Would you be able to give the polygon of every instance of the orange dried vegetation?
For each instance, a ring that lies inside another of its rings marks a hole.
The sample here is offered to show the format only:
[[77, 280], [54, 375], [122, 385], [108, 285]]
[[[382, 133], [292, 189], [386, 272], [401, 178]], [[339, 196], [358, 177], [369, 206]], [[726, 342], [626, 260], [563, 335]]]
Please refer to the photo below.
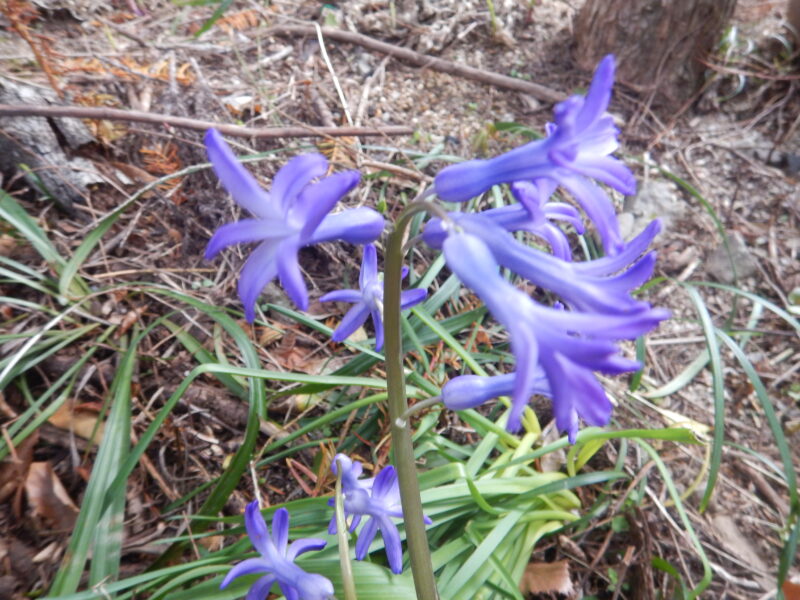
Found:
[[[170, 80], [169, 69], [169, 61], [166, 59], [152, 63], [140, 62], [131, 57], [122, 57], [116, 60], [123, 66], [119, 67], [95, 58], [78, 57], [65, 60], [62, 67], [64, 72], [77, 72], [112, 75], [119, 79], [129, 81], [138, 81], [138, 76], [157, 79], [166, 82]], [[175, 74], [175, 80], [182, 85], [187, 86], [191, 85], [195, 80], [194, 74], [190, 71], [191, 63], [185, 62], [176, 67]]]
[[244, 10], [239, 12], [224, 16], [219, 19], [216, 24], [224, 31], [229, 34], [235, 31], [242, 31], [259, 26], [260, 19], [259, 14], [256, 10]]
[[[178, 148], [173, 142], [160, 142], [151, 147], [143, 147], [139, 151], [143, 156], [143, 160], [145, 168], [149, 173], [157, 175], [167, 175], [179, 171], [183, 166], [178, 154]], [[173, 192], [171, 195], [172, 201], [177, 205], [183, 204], [186, 198], [178, 189], [183, 182], [183, 178], [177, 178], [161, 183], [158, 187], [163, 193]]]
[[0, 11], [10, 23], [10, 28], [16, 33], [29, 45], [35, 56], [38, 63], [46, 75], [51, 86], [60, 98], [64, 96], [56, 76], [60, 72], [55, 63], [63, 56], [53, 50], [53, 41], [51, 37], [36, 33], [31, 29], [31, 24], [40, 18], [38, 9], [26, 0], [0, 0]]

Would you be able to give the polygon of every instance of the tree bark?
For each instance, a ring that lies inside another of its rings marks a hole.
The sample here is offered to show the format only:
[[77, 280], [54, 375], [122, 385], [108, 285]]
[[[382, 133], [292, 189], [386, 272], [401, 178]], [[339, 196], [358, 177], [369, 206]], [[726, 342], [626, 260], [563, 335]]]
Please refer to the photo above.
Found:
[[574, 29], [577, 46], [576, 57], [581, 68], [592, 69], [605, 54], [615, 53], [618, 64], [618, 80], [642, 93], [653, 94], [653, 104], [676, 108], [698, 91], [703, 82], [704, 66], [701, 62], [717, 44], [736, 4], [736, 0], [587, 0], [574, 21]]
[[792, 28], [792, 33], [795, 39], [795, 46], [800, 45], [800, 0], [788, 0], [787, 19]]

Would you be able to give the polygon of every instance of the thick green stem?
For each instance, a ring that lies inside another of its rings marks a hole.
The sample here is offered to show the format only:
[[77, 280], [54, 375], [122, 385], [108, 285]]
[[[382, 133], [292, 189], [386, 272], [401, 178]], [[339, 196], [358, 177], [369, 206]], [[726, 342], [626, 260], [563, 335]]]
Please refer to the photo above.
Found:
[[405, 391], [405, 378], [403, 370], [403, 361], [400, 300], [403, 253], [403, 237], [413, 215], [423, 211], [440, 213], [441, 209], [427, 202], [420, 201], [411, 204], [402, 214], [389, 238], [385, 266], [384, 295], [385, 349], [388, 394], [388, 405], [391, 423], [392, 445], [395, 465], [398, 475], [406, 536], [415, 588], [418, 600], [439, 600], [426, 533], [410, 428], [404, 417], [408, 407]]

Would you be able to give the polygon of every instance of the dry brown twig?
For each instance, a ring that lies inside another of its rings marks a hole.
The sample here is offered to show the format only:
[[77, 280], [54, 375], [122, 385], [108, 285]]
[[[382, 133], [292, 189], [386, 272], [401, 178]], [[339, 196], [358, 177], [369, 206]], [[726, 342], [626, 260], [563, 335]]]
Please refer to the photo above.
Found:
[[204, 120], [161, 114], [101, 107], [59, 106], [32, 106], [0, 104], [0, 116], [21, 116], [66, 117], [107, 120], [117, 120], [165, 125], [180, 128], [204, 131], [213, 128], [226, 135], [238, 137], [269, 138], [294, 137], [386, 136], [409, 135], [413, 133], [413, 128], [406, 126], [388, 126], [376, 128], [366, 127], [321, 127], [307, 126], [260, 128], [222, 124]]
[[[565, 99], [566, 95], [539, 84], [472, 67], [458, 63], [419, 53], [410, 49], [383, 42], [362, 34], [326, 27], [321, 27], [322, 35], [327, 39], [353, 44], [391, 56], [423, 68], [428, 68], [501, 88], [519, 91], [546, 102], [559, 102]], [[317, 30], [314, 26], [300, 25], [281, 25], [268, 28], [264, 33], [280, 36], [294, 36], [298, 35], [317, 36]]]
[[52, 62], [56, 55], [52, 48], [53, 39], [47, 36], [35, 33], [29, 25], [40, 17], [37, 8], [25, 0], [0, 0], [0, 11], [9, 21], [11, 29], [17, 33], [29, 46], [35, 57], [45, 74], [52, 88], [60, 98], [63, 98], [63, 92], [56, 78]]

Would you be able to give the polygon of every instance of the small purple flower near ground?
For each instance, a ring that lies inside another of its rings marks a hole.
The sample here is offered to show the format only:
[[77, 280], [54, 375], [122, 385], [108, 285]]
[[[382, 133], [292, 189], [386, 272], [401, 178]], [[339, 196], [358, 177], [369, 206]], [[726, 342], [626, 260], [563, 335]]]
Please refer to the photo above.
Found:
[[[374, 245], [369, 244], [364, 247], [361, 269], [359, 277], [359, 290], [352, 289], [338, 290], [326, 294], [319, 298], [321, 302], [336, 301], [354, 303], [331, 336], [334, 341], [340, 342], [346, 339], [351, 335], [371, 316], [376, 335], [376, 350], [381, 351], [384, 342], [383, 311], [384, 283], [378, 272], [377, 265], [377, 253]], [[425, 300], [426, 293], [425, 289], [412, 289], [401, 292], [401, 309], [405, 310]], [[408, 270], [404, 266], [403, 271], [403, 278], [407, 274]]]
[[[352, 521], [349, 529], [352, 533], [358, 526], [363, 516], [369, 517], [358, 535], [355, 552], [356, 560], [363, 560], [367, 554], [371, 543], [380, 529], [382, 535], [390, 569], [396, 574], [402, 573], [402, 547], [399, 531], [392, 518], [403, 518], [398, 479], [395, 468], [390, 465], [383, 468], [374, 479], [362, 480], [357, 479], [362, 471], [361, 463], [353, 460], [343, 454], [336, 454], [331, 467], [333, 474], [338, 475], [338, 464], [341, 464], [345, 516], [352, 516]], [[335, 534], [337, 530], [335, 514], [329, 525], [329, 533]], [[331, 506], [335, 505], [335, 498], [328, 501]], [[430, 524], [431, 520], [425, 517], [425, 523]]]
[[245, 600], [265, 600], [273, 584], [277, 583], [287, 600], [328, 600], [334, 597], [334, 589], [332, 583], [322, 575], [307, 572], [293, 563], [297, 556], [308, 551], [321, 549], [327, 544], [325, 540], [314, 538], [301, 538], [288, 545], [289, 521], [289, 512], [283, 507], [276, 511], [272, 520], [272, 536], [259, 509], [257, 500], [247, 505], [245, 513], [245, 526], [252, 544], [261, 556], [257, 558], [247, 559], [234, 566], [221, 583], [220, 588], [225, 588], [235, 579], [241, 576], [262, 573], [266, 573], [252, 585]]
[[322, 154], [308, 154], [295, 157], [279, 170], [273, 179], [271, 192], [265, 191], [241, 164], [218, 132], [210, 128], [205, 137], [206, 150], [216, 174], [237, 203], [256, 217], [224, 225], [217, 229], [207, 246], [205, 257], [211, 259], [224, 248], [237, 243], [260, 242], [246, 262], [241, 272], [238, 289], [247, 320], [252, 323], [255, 318], [255, 302], [262, 289], [277, 276], [293, 302], [304, 311], [308, 306], [308, 294], [298, 261], [298, 252], [302, 247], [335, 240], [361, 244], [373, 242], [383, 231], [384, 219], [378, 212], [366, 207], [346, 210], [336, 214], [329, 214], [337, 202], [357, 185], [361, 175], [356, 171], [348, 171], [324, 177], [328, 167], [327, 159]]

